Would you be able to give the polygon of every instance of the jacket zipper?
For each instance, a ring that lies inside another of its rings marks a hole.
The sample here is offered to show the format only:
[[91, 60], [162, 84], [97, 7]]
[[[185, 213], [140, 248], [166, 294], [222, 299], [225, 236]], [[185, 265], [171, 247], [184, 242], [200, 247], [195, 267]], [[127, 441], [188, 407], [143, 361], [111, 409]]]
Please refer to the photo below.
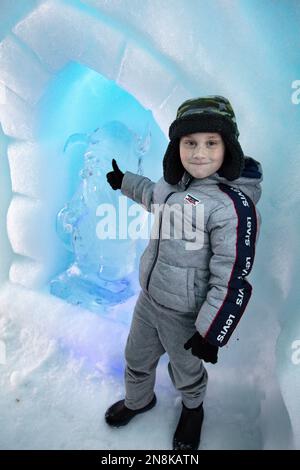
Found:
[[[159, 237], [157, 245], [156, 250], [155, 258], [149, 273], [146, 286], [146, 290], [148, 291], [150, 280], [153, 270], [157, 261], [159, 250], [160, 239], [161, 233], [161, 228], [163, 216], [164, 209], [164, 207], [160, 218], [159, 227]], [[176, 191], [172, 191], [174, 192], [169, 193], [165, 199], [163, 204], [167, 203], [166, 202], [172, 194], [176, 193]], [[187, 188], [190, 184], [193, 178], [190, 178], [186, 184], [185, 187], [185, 191]]]
[[[162, 222], [164, 207], [162, 213], [160, 217], [159, 228], [159, 236], [157, 245], [156, 249], [156, 253], [155, 258], [149, 273], [146, 286], [146, 290], [148, 291], [149, 284], [150, 282], [150, 278], [155, 265], [158, 257], [159, 248], [161, 232], [161, 222]], [[172, 194], [174, 194], [176, 191], [169, 193], [167, 197], [165, 199], [163, 204], [167, 203], [166, 202]]]

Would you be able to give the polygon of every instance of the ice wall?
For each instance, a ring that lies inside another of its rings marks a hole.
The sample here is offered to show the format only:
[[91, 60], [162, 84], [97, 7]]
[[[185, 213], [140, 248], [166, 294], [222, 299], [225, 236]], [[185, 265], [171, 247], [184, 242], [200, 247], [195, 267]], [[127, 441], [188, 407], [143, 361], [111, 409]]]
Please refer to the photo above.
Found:
[[[298, 295], [299, 195], [299, 147], [300, 101], [292, 84], [299, 78], [299, 39], [300, 10], [298, 1], [247, 0], [185, 1], [96, 0], [72, 1], [54, 0], [20, 2], [1, 1], [0, 8], [2, 23], [0, 50], [0, 149], [1, 153], [0, 194], [0, 277], [33, 289], [43, 288], [52, 276], [66, 265], [67, 257], [55, 233], [52, 219], [72, 190], [64, 184], [70, 171], [70, 160], [62, 161], [59, 150], [66, 136], [74, 132], [89, 130], [96, 121], [96, 114], [89, 122], [79, 117], [78, 110], [85, 101], [84, 94], [77, 100], [80, 90], [87, 90], [91, 82], [100, 90], [100, 75], [111, 85], [123, 89], [153, 115], [153, 140], [158, 146], [152, 150], [159, 160], [166, 145], [168, 127], [174, 117], [177, 106], [188, 97], [214, 93], [227, 96], [233, 102], [239, 124], [241, 144], [247, 154], [261, 161], [264, 171], [263, 196], [259, 206], [264, 220], [251, 281], [255, 288], [246, 316], [239, 328], [239, 342], [232, 342], [224, 366], [248, 376], [261, 392], [260, 417], [264, 446], [272, 446], [273, 427], [284, 421], [284, 431], [277, 444], [287, 446], [286, 436], [291, 428], [295, 446], [300, 448], [300, 365], [295, 355], [300, 337], [300, 323]], [[122, 101], [117, 116], [125, 119], [139, 131], [136, 108], [128, 108]], [[103, 121], [108, 117], [107, 110], [115, 110], [113, 97], [117, 90], [97, 95], [103, 107]], [[75, 112], [62, 108], [68, 93], [71, 98], [76, 96]], [[57, 109], [51, 113], [54, 122], [47, 121], [47, 108], [57, 104]], [[275, 369], [280, 386], [276, 390]], [[69, 90], [62, 83], [70, 85]]]

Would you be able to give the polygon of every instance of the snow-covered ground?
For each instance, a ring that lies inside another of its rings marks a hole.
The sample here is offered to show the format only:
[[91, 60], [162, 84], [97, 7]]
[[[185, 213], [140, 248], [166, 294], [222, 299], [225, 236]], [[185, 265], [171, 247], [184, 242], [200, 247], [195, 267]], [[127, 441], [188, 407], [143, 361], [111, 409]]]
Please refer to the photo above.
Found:
[[[110, 429], [104, 421], [104, 412], [109, 405], [122, 398], [124, 393], [123, 376], [124, 365], [123, 352], [136, 295], [124, 303], [106, 310], [102, 315], [72, 306], [44, 291], [38, 292], [7, 283], [0, 291], [0, 335], [6, 346], [6, 363], [0, 366], [0, 424], [2, 431], [0, 435], [0, 448], [5, 449], [171, 449], [172, 438], [181, 410], [180, 396], [173, 387], [167, 373], [167, 355], [162, 356], [158, 367], [156, 391], [158, 399], [157, 406], [148, 413], [138, 416], [124, 428]], [[280, 428], [286, 430], [287, 424], [282, 416], [276, 416], [276, 409], [271, 410], [278, 397], [274, 395], [274, 379], [267, 369], [266, 361], [251, 371], [252, 360], [243, 366], [242, 357], [232, 360], [233, 351], [223, 347], [217, 366], [208, 365], [209, 381], [205, 410], [201, 449], [244, 449], [279, 448], [288, 446], [288, 436], [282, 434]], [[242, 355], [251, 350], [251, 343], [242, 349], [236, 340], [235, 351]], [[266, 422], [278, 427], [274, 436], [271, 429], [265, 429]], [[253, 350], [253, 358], [258, 361], [259, 355]], [[269, 434], [269, 443], [265, 440]]]

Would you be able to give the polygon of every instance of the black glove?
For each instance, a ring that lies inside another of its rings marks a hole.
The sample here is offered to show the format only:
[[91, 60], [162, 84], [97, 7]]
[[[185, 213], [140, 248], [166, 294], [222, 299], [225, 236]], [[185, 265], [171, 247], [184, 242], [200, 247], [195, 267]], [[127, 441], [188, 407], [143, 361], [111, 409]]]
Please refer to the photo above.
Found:
[[217, 354], [218, 356], [218, 346], [215, 346], [209, 343], [201, 336], [199, 332], [197, 332], [183, 345], [186, 350], [192, 348], [191, 353], [200, 359], [202, 359], [206, 362], [210, 362], [214, 364], [216, 363], [218, 359]]
[[115, 190], [120, 189], [122, 184], [122, 179], [123, 181], [124, 174], [119, 168], [117, 164], [115, 159], [112, 159], [112, 164], [114, 171], [109, 172], [106, 174], [107, 180], [111, 187]]

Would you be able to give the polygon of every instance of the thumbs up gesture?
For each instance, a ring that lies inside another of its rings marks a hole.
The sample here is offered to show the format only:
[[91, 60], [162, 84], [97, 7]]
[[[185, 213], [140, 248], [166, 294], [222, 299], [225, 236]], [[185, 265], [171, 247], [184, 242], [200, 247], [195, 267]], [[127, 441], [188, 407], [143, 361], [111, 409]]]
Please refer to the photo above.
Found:
[[115, 190], [120, 189], [121, 187], [124, 174], [119, 168], [117, 164], [115, 159], [112, 159], [112, 163], [113, 171], [109, 172], [106, 174], [107, 180], [111, 187]]

